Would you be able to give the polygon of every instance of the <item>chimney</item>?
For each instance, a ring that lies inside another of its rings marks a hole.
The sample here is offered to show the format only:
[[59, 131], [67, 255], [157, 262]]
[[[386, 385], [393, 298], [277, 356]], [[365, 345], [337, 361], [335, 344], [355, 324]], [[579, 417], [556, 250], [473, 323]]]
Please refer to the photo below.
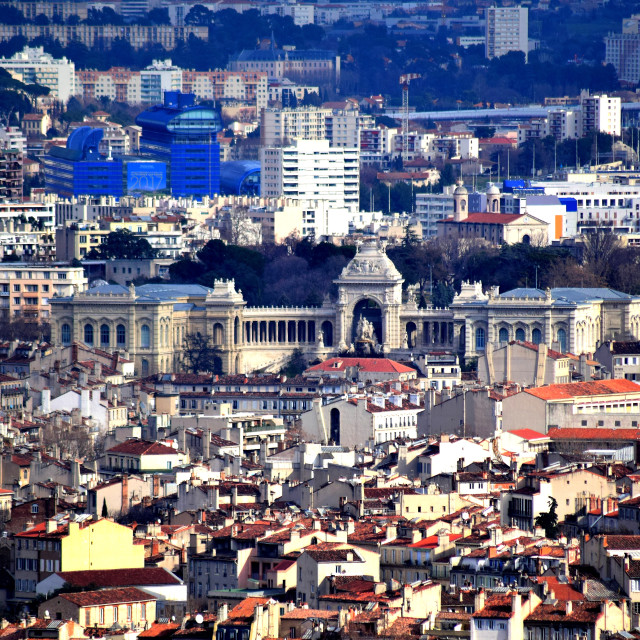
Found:
[[207, 461], [211, 458], [210, 454], [211, 434], [208, 428], [204, 428], [202, 434], [202, 453], [203, 461]]
[[100, 380], [101, 380], [102, 376], [102, 363], [96, 360], [97, 361], [93, 361], [93, 375], [95, 379]]
[[128, 511], [129, 503], [128, 480], [128, 474], [123, 474], [121, 482], [121, 513], [125, 515]]
[[387, 525], [386, 530], [386, 539], [387, 541], [396, 539], [397, 537], [397, 527], [394, 525]]
[[511, 608], [513, 616], [515, 620], [516, 625], [522, 623], [522, 615], [521, 608], [522, 602], [520, 593], [511, 593]]
[[411, 534], [411, 538], [412, 544], [414, 544], [418, 542], [423, 538], [419, 529], [412, 529]]
[[78, 489], [81, 484], [81, 473], [80, 462], [75, 459], [71, 461], [71, 484], [74, 489]]
[[90, 406], [90, 390], [82, 388], [81, 393], [80, 415], [82, 418], [91, 417]]
[[485, 600], [486, 596], [483, 587], [476, 593], [474, 600], [474, 612], [479, 612], [484, 608], [485, 604]]
[[48, 519], [46, 522], [46, 533], [51, 533], [57, 530], [58, 526], [58, 524], [56, 520], [52, 519]]
[[41, 399], [41, 410], [44, 415], [48, 415], [51, 411], [51, 391], [48, 387], [42, 390]]
[[217, 616], [217, 622], [220, 623], [225, 622], [228, 618], [228, 605], [226, 602], [222, 602], [224, 603], [221, 603], [218, 609]]
[[572, 610], [573, 604], [571, 600], [567, 600], [565, 604], [565, 610], [566, 616], [568, 616], [572, 614]]
[[152, 476], [153, 497], [156, 498], [160, 497], [160, 477], [157, 473]]

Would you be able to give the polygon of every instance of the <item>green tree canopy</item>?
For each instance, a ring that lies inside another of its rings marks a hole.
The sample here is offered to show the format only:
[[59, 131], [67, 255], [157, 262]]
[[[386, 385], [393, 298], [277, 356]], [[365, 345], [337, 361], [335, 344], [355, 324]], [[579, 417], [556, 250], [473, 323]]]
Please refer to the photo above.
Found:
[[155, 257], [155, 251], [146, 239], [138, 237], [130, 231], [125, 229], [119, 229], [108, 234], [103, 240], [100, 246], [89, 253], [87, 257], [91, 259], [136, 259], [151, 258]]

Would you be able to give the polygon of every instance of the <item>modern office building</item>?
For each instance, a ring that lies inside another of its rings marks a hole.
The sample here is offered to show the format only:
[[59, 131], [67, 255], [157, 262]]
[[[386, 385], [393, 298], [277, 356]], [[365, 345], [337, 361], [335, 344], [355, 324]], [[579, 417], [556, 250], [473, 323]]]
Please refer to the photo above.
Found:
[[45, 187], [47, 192], [69, 197], [83, 195], [111, 195], [119, 198], [123, 193], [123, 164], [121, 160], [115, 160], [100, 154], [98, 149], [104, 131], [86, 126], [78, 128], [70, 134], [65, 147], [52, 146], [45, 157]]
[[75, 66], [73, 62], [65, 58], [57, 59], [44, 51], [43, 47], [26, 47], [21, 51], [16, 53], [10, 58], [0, 58], [0, 67], [10, 73], [12, 77], [26, 84], [37, 84], [49, 88], [52, 96], [66, 103], [75, 92]]
[[640, 81], [640, 33], [622, 33], [616, 34], [612, 33], [605, 37], [605, 45], [606, 49], [605, 58], [605, 63], [613, 65], [616, 70], [619, 81], [626, 85], [636, 86]]
[[438, 233], [437, 222], [453, 216], [454, 210], [454, 201], [451, 187], [445, 187], [445, 193], [440, 194], [420, 193], [416, 195], [415, 214], [422, 226], [424, 240], [425, 239], [436, 237]]
[[238, 161], [222, 162], [220, 169], [220, 186], [222, 195], [255, 196], [260, 196], [260, 162], [248, 160], [246, 161]]
[[150, 108], [137, 116], [136, 122], [142, 129], [140, 140], [140, 152], [148, 158], [166, 164], [169, 177], [171, 194], [175, 197], [199, 197], [207, 195], [212, 196], [220, 192], [220, 150], [216, 135], [222, 128], [220, 115], [214, 108], [195, 105], [195, 95], [168, 91], [164, 95], [163, 103]]
[[486, 8], [486, 29], [485, 56], [490, 59], [502, 56], [513, 51], [521, 51], [527, 55], [528, 51], [528, 9], [524, 7], [494, 7]]
[[293, 200], [326, 201], [334, 208], [345, 208], [353, 212], [359, 210], [359, 152], [357, 148], [331, 147], [328, 140], [304, 140], [296, 139], [291, 146], [281, 147], [265, 147], [260, 149], [261, 171], [261, 195], [268, 197], [285, 197]]

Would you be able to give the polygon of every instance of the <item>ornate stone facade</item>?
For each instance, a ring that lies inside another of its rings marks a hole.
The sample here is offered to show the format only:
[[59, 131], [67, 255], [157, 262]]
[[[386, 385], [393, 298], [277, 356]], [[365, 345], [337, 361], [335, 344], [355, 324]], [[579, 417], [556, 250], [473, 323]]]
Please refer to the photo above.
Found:
[[554, 348], [578, 353], [595, 351], [597, 342], [626, 334], [637, 338], [640, 327], [640, 299], [606, 289], [556, 289], [546, 292], [534, 289], [520, 289], [500, 295], [494, 290], [484, 294], [480, 283], [465, 283], [449, 309], [419, 309], [414, 302], [402, 302], [402, 276], [381, 248], [364, 244], [337, 279], [338, 301], [325, 300], [319, 308], [269, 307], [247, 307], [241, 292], [235, 289], [234, 281], [216, 281], [213, 289], [195, 285], [150, 284], [131, 288], [104, 284], [72, 296], [51, 299], [53, 341], [66, 345], [75, 340], [111, 351], [117, 349], [135, 359], [137, 375], [179, 370], [185, 335], [199, 333], [210, 336], [220, 350], [221, 368], [226, 373], [241, 373], [259, 370], [278, 370], [295, 349], [301, 349], [309, 360], [326, 358], [350, 349], [364, 326], [378, 353], [399, 359], [436, 351], [454, 351], [468, 359], [481, 354], [488, 343], [517, 339], [544, 342]]

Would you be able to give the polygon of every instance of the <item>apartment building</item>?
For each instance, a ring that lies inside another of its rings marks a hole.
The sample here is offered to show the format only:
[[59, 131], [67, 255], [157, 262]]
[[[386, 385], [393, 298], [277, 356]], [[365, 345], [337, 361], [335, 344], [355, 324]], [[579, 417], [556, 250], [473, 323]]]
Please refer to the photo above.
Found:
[[580, 96], [581, 116], [581, 135], [585, 135], [592, 131], [597, 131], [607, 133], [614, 136], [621, 136], [621, 98], [609, 96], [605, 94], [591, 96], [588, 91], [583, 91]]
[[226, 100], [233, 100], [254, 105], [258, 110], [266, 108], [268, 103], [268, 73], [259, 71], [226, 71], [222, 70], [202, 71], [182, 70], [182, 91], [186, 93], [193, 93], [201, 99]]
[[113, 101], [135, 104], [141, 103], [141, 85], [140, 72], [121, 67], [113, 67], [105, 71], [89, 70], [78, 70], [75, 75], [75, 86], [76, 94], [86, 100], [98, 99], [102, 97], [106, 97]]
[[503, 56], [512, 51], [520, 51], [528, 55], [528, 7], [498, 7], [494, 6], [486, 8], [485, 47], [485, 56], [490, 59]]
[[160, 45], [166, 50], [174, 49], [179, 42], [194, 37], [204, 40], [208, 40], [208, 26], [185, 26], [177, 27], [162, 25], [146, 26], [131, 24], [123, 26], [115, 25], [89, 25], [85, 24], [71, 25], [38, 25], [29, 23], [17, 25], [0, 24], [0, 41], [8, 41], [13, 38], [20, 37], [32, 40], [39, 38], [49, 38], [59, 41], [61, 46], [66, 47], [73, 41], [77, 41], [90, 48], [106, 48], [111, 46], [116, 39], [123, 38], [136, 50], [154, 45]]
[[272, 146], [286, 145], [297, 139], [304, 140], [323, 140], [327, 138], [327, 119], [333, 115], [333, 111], [329, 109], [322, 109], [314, 107], [302, 107], [293, 109], [263, 109], [260, 118], [261, 146]]
[[43, 47], [26, 47], [21, 51], [16, 53], [10, 58], [0, 58], [0, 67], [10, 73], [12, 77], [26, 84], [37, 84], [49, 88], [52, 96], [66, 103], [70, 97], [75, 94], [75, 64], [66, 58], [56, 59], [44, 51]]
[[182, 91], [182, 69], [172, 64], [171, 58], [164, 60], [153, 60], [151, 65], [140, 71], [140, 102], [147, 104], [159, 104], [163, 102], [163, 96], [165, 91]]
[[266, 197], [283, 197], [295, 200], [305, 200], [309, 201], [326, 200], [332, 207], [348, 209], [354, 213], [359, 207], [359, 153], [357, 148], [341, 148], [331, 147], [329, 140], [305, 140], [295, 139], [292, 145], [284, 147], [267, 146], [260, 149], [261, 167], [261, 194]]
[[454, 212], [454, 200], [451, 187], [445, 187], [444, 193], [440, 194], [420, 193], [416, 195], [415, 214], [422, 226], [424, 240], [438, 236], [437, 222], [453, 216]]
[[50, 298], [54, 296], [66, 296], [71, 295], [76, 291], [84, 291], [87, 287], [88, 281], [84, 274], [82, 267], [71, 267], [66, 264], [56, 263], [5, 263], [0, 265], [0, 314], [5, 318], [9, 317], [22, 316], [26, 318], [45, 320], [50, 317]]

